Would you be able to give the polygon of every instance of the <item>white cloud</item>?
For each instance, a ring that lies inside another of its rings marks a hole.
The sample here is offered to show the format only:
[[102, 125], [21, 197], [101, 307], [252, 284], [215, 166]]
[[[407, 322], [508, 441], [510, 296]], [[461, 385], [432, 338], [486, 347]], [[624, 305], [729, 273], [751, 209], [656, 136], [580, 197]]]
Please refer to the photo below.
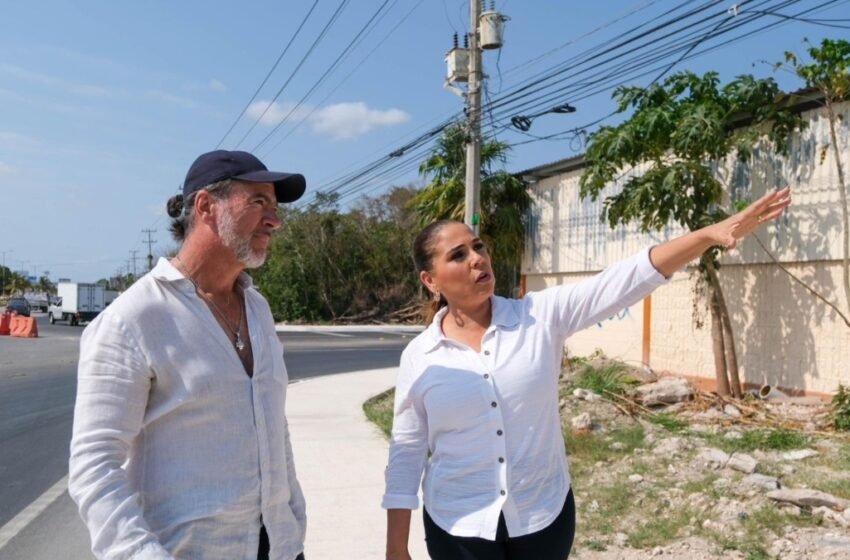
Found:
[[10, 131], [6, 131], [0, 130], [0, 145], [8, 147], [12, 147], [33, 146], [39, 143], [37, 139], [28, 135]]
[[188, 98], [175, 95], [159, 90], [150, 90], [146, 93], [151, 97], [155, 98], [170, 104], [179, 106], [188, 109], [199, 109], [199, 104], [193, 100]]
[[260, 100], [252, 103], [246, 111], [246, 115], [255, 120], [260, 119], [259, 124], [267, 126], [275, 126], [285, 119], [297, 121], [304, 117], [310, 111], [310, 107], [303, 105], [295, 109], [295, 103], [282, 103]]
[[51, 76], [35, 72], [13, 65], [12, 64], [0, 64], [0, 72], [11, 76], [17, 79], [36, 83], [47, 87], [59, 89], [71, 94], [87, 97], [106, 97], [112, 94], [108, 89], [98, 86], [90, 84], [74, 82]]
[[0, 161], [0, 175], [9, 175], [14, 174], [15, 170], [12, 166]]
[[224, 83], [216, 79], [212, 79], [209, 84], [209, 88], [213, 91], [220, 92], [226, 91], [227, 87]]
[[398, 125], [409, 121], [410, 115], [399, 109], [389, 109], [385, 110], [371, 109], [363, 102], [348, 102], [328, 106], [321, 109], [312, 117], [314, 132], [330, 135], [334, 140], [351, 140], [363, 135], [377, 127]]

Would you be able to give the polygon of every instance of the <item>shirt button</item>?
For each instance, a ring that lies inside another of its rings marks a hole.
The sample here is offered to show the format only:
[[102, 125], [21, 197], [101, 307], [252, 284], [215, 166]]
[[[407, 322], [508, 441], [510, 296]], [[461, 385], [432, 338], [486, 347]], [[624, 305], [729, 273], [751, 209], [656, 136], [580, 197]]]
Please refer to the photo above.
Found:
[[484, 356], [485, 355], [489, 356], [490, 355], [490, 351], [489, 350], [485, 350], [484, 352]]
[[484, 379], [489, 379], [489, 374], [484, 374]]
[[496, 432], [498, 436], [502, 436], [503, 435], [503, 431], [501, 430], [497, 430], [497, 432]]
[[499, 463], [504, 463], [504, 459], [503, 457], [499, 457], [498, 460]]
[[497, 404], [494, 400], [492, 403], [491, 401], [491, 406], [495, 408], [496, 406], [497, 408]]
[[506, 495], [506, 491], [505, 490], [501, 490], [500, 493], [503, 497], [504, 496]]

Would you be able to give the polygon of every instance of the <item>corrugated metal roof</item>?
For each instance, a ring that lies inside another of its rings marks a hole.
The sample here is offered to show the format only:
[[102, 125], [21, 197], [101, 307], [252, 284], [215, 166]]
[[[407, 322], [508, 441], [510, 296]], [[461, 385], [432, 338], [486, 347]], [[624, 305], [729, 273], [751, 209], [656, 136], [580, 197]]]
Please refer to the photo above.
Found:
[[[585, 163], [584, 154], [580, 154], [532, 167], [512, 174], [517, 177], [524, 180], [531, 178], [539, 180], [584, 167]], [[802, 112], [823, 106], [823, 95], [817, 88], [804, 88], [788, 94], [787, 101], [795, 111]], [[749, 115], [742, 115], [733, 119], [733, 123], [743, 127], [750, 119]]]

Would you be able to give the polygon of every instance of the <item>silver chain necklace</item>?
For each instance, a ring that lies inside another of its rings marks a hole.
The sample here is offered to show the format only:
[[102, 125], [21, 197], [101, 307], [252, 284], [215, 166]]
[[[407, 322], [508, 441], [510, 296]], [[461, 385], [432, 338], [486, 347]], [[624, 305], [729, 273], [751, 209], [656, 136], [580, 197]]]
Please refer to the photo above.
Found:
[[235, 329], [226, 316], [218, 307], [212, 299], [205, 296], [197, 283], [189, 273], [185, 264], [179, 256], [175, 254], [175, 259], [179, 262], [185, 276], [193, 285], [199, 297], [211, 306], [211, 308], [215, 313], [225, 324], [235, 337], [234, 344], [235, 348], [240, 352], [245, 349], [245, 344], [241, 338], [241, 331], [243, 319], [243, 307], [240, 303], [240, 313], [238, 325]]

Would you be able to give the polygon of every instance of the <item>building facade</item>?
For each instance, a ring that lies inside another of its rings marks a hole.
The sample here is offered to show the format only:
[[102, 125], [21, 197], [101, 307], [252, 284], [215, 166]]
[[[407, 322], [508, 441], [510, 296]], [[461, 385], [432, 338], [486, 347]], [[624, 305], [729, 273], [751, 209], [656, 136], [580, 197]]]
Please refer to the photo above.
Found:
[[[767, 384], [802, 393], [832, 394], [840, 383], [850, 386], [850, 329], [841, 316], [789, 276], [771, 258], [850, 317], [850, 309], [843, 290], [842, 212], [838, 176], [826, 112], [824, 108], [811, 108], [801, 113], [808, 126], [793, 137], [786, 157], [758, 148], [747, 163], [731, 158], [714, 165], [716, 175], [724, 186], [725, 203], [756, 200], [769, 189], [791, 185], [793, 204], [778, 222], [764, 226], [756, 233], [765, 250], [751, 237], [723, 256], [719, 273], [732, 322], [742, 381], [754, 386]], [[580, 156], [520, 172], [534, 198], [522, 269], [524, 290], [529, 291], [582, 280], [649, 245], [659, 243], [685, 232], [674, 224], [657, 233], [643, 234], [636, 224], [611, 230], [600, 218], [603, 198], [618, 191], [630, 175], [643, 172], [640, 166], [625, 171], [596, 202], [579, 198], [579, 181], [585, 164]], [[572, 337], [567, 343], [568, 354], [587, 355], [598, 349], [610, 357], [664, 371], [705, 379], [709, 387], [714, 377], [710, 319], [705, 288], [694, 267], [688, 267], [644, 301]], [[837, 105], [840, 155], [847, 180], [850, 169], [850, 102]]]

